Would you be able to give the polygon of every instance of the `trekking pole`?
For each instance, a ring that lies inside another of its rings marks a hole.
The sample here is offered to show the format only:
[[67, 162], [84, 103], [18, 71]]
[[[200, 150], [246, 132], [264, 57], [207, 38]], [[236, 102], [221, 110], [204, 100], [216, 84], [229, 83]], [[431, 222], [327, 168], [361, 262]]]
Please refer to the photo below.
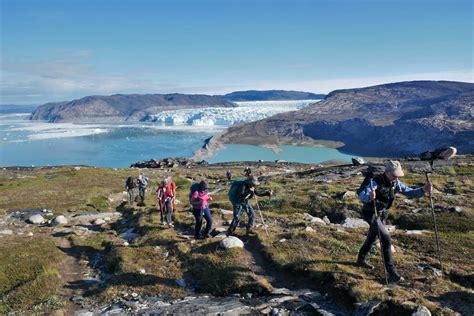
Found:
[[[373, 202], [374, 208], [374, 214], [377, 227], [378, 236], [379, 240], [380, 248], [383, 261], [384, 272], [386, 284], [388, 287], [388, 275], [386, 267], [386, 261], [383, 249], [382, 248], [382, 242], [380, 230], [378, 224], [379, 215], [378, 214], [376, 204], [376, 200], [375, 198]], [[370, 184], [371, 192], [373, 189], [372, 180], [371, 179]]]
[[[437, 249], [437, 253], [441, 271], [444, 275], [443, 265], [442, 264], [440, 247], [439, 242], [438, 230], [435, 212], [434, 208], [432, 195], [432, 191], [429, 192], [429, 193], [431, 212], [432, 210], [432, 216], [434, 224], [435, 232], [436, 245]], [[426, 181], [431, 184], [429, 176], [430, 172], [425, 172], [426, 177]], [[432, 163], [431, 166], [432, 168]]]
[[266, 224], [265, 223], [261, 210], [259, 206], [258, 200], [256, 195], [254, 195], [254, 197], [256, 201], [257, 208], [259, 212], [262, 222], [264, 228], [266, 233], [267, 237], [269, 237], [269, 235]]

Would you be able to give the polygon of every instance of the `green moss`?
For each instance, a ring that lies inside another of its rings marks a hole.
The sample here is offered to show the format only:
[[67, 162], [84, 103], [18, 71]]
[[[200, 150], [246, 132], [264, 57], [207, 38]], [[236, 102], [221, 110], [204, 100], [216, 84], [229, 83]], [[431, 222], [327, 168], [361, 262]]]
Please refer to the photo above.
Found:
[[61, 259], [63, 255], [56, 247], [53, 241], [49, 239], [36, 238], [32, 240], [23, 239], [21, 240], [15, 239], [7, 240], [3, 237], [0, 246], [0, 287], [0, 311], [5, 312], [16, 310], [26, 310], [30, 309], [35, 305], [47, 300], [56, 294], [61, 284], [61, 280], [57, 268], [57, 264]]

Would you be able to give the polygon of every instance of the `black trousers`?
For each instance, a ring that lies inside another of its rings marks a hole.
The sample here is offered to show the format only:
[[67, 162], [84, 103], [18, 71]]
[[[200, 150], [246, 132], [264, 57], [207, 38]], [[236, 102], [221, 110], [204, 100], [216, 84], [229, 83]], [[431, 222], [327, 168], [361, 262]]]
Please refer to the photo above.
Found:
[[379, 236], [380, 231], [381, 245], [382, 253], [384, 257], [385, 265], [387, 272], [392, 273], [397, 273], [394, 266], [393, 257], [391, 249], [391, 240], [390, 235], [386, 228], [384, 224], [384, 220], [380, 217], [374, 218], [370, 218], [369, 215], [370, 213], [366, 211], [364, 214], [364, 218], [370, 225], [368, 233], [366, 239], [359, 252], [358, 259], [360, 260], [364, 260]]

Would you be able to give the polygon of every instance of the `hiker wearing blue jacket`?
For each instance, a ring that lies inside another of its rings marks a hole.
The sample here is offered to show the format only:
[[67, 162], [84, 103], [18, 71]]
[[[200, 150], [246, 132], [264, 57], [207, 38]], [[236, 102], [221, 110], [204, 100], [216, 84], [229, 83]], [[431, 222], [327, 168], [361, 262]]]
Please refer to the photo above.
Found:
[[[378, 237], [380, 232], [381, 247], [385, 263], [385, 268], [388, 274], [388, 279], [390, 283], [395, 283], [401, 280], [401, 277], [395, 269], [393, 259], [391, 248], [391, 241], [390, 236], [384, 224], [388, 216], [388, 209], [392, 206], [395, 196], [399, 192], [410, 198], [420, 198], [424, 196], [425, 192], [431, 192], [433, 186], [428, 182], [423, 187], [415, 188], [410, 188], [403, 183], [397, 178], [405, 176], [400, 163], [401, 162], [389, 160], [386, 165], [384, 173], [375, 176], [370, 182], [359, 194], [359, 198], [364, 204], [362, 211], [363, 217], [370, 225], [367, 237], [359, 252], [357, 260], [357, 265], [371, 269], [375, 268], [366, 261], [367, 255]], [[374, 202], [378, 215], [375, 215]]]
[[255, 212], [249, 202], [254, 196], [271, 196], [273, 192], [269, 191], [260, 191], [256, 190], [256, 187], [259, 183], [256, 177], [252, 176], [248, 176], [247, 180], [240, 179], [236, 179], [233, 183], [229, 192], [229, 199], [233, 206], [233, 215], [234, 217], [229, 227], [227, 234], [230, 235], [234, 232], [240, 221], [243, 212], [247, 213], [249, 220], [247, 225], [246, 232], [248, 234], [250, 233], [254, 224], [255, 218]]

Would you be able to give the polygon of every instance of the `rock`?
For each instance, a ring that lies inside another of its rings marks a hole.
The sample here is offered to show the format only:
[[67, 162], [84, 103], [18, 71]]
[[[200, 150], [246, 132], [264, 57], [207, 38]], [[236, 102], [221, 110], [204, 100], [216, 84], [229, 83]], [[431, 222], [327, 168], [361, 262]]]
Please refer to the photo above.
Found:
[[186, 288], [186, 283], [184, 279], [179, 279], [175, 280], [176, 284], [179, 284], [177, 285], [184, 288], [185, 286]]
[[[139, 270], [140, 274], [145, 274], [146, 272], [146, 270], [145, 269], [141, 269]], [[133, 294], [132, 293], [132, 295], [133, 295]]]
[[33, 232], [30, 232], [26, 235], [29, 236], [30, 236], [30, 237], [34, 235]]
[[464, 209], [464, 208], [460, 206], [455, 206], [457, 207], [452, 208], [454, 212], [458, 213], [462, 213]]
[[347, 199], [356, 197], [356, 192], [352, 191], [347, 191], [342, 195], [342, 199], [345, 200]]
[[418, 307], [412, 315], [413, 316], [431, 316], [431, 313], [428, 308], [422, 305], [419, 305]]
[[244, 243], [238, 238], [234, 236], [229, 236], [220, 241], [220, 246], [225, 249], [238, 248], [242, 248], [244, 247]]
[[96, 225], [101, 225], [106, 223], [106, 222], [105, 220], [101, 218], [96, 218], [98, 219], [94, 220], [93, 224]]
[[352, 160], [352, 164], [355, 166], [357, 166], [365, 164], [365, 162], [362, 158], [358, 157], [354, 157], [350, 160]]
[[428, 264], [418, 264], [417, 267], [419, 271], [424, 272], [431, 272], [435, 275], [439, 277], [443, 276], [443, 274], [442, 270], [436, 268]]
[[276, 288], [272, 290], [271, 294], [274, 295], [287, 295], [285, 296], [291, 295], [291, 291], [285, 288]]
[[283, 238], [278, 241], [281, 243], [285, 242], [288, 240], [284, 238]]
[[221, 210], [221, 214], [223, 217], [227, 215], [232, 216], [233, 216], [233, 211], [229, 210], [221, 209], [220, 212]]
[[305, 229], [306, 232], [315, 232], [315, 230], [311, 227], [307, 226]]
[[68, 223], [68, 220], [65, 216], [61, 215], [60, 215], [55, 218], [54, 219], [52, 223], [54, 225], [63, 225]]
[[124, 241], [123, 246], [129, 246], [129, 243], [126, 241]]
[[324, 216], [323, 219], [324, 222], [328, 225], [331, 223], [328, 217], [326, 216]]
[[102, 219], [107, 222], [110, 221], [111, 221], [111, 217], [109, 216], [107, 216]]
[[13, 231], [9, 229], [3, 229], [1, 230], [0, 231], [0, 235], [12, 235], [13, 233]]
[[28, 222], [34, 224], [41, 224], [45, 222], [45, 220], [42, 215], [37, 214], [35, 215], [33, 215], [28, 218]]
[[388, 232], [392, 233], [395, 232], [396, 228], [396, 226], [394, 225], [385, 225], [386, 228]]
[[86, 310], [79, 310], [74, 313], [74, 316], [93, 316], [94, 314], [93, 312]]
[[346, 218], [342, 224], [343, 227], [348, 228], [369, 228], [370, 225], [365, 221], [361, 219], [355, 218]]
[[375, 300], [377, 301], [372, 301], [365, 303], [359, 305], [353, 313], [352, 315], [355, 316], [366, 316], [373, 315], [374, 311], [381, 305], [381, 301]]
[[409, 235], [421, 235], [426, 232], [423, 230], [406, 230], [405, 233]]

